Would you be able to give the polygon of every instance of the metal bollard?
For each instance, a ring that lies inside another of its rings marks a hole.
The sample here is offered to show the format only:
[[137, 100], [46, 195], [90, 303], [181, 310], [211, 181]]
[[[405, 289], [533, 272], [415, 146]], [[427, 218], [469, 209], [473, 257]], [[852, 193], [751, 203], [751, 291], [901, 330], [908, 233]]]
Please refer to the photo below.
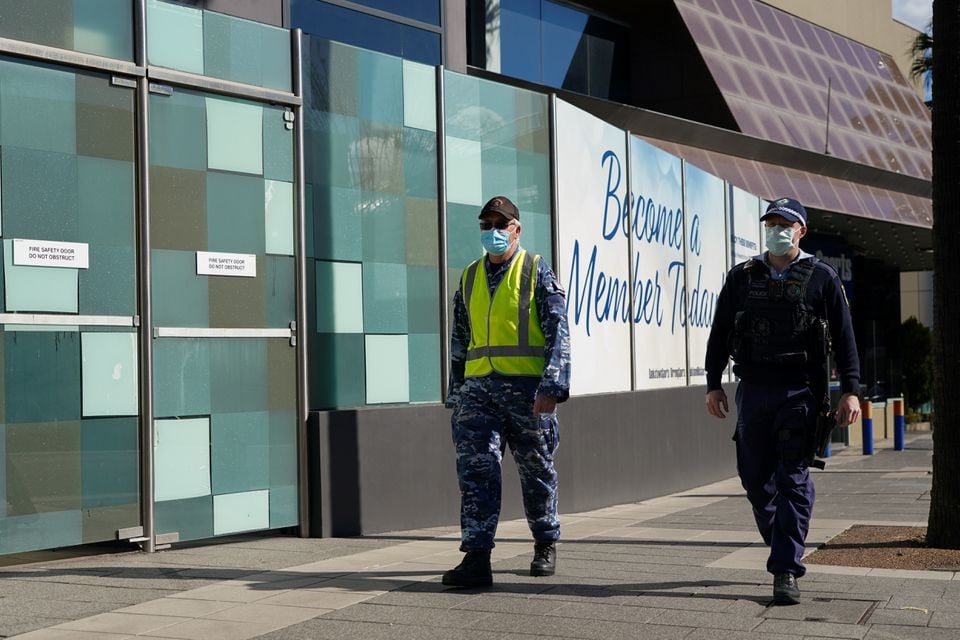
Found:
[[893, 400], [894, 422], [894, 451], [900, 451], [904, 450], [905, 427], [904, 406], [904, 400]]
[[831, 456], [831, 443], [828, 441], [824, 450], [824, 453], [822, 457], [824, 459], [830, 458]]
[[873, 437], [872, 401], [868, 400], [861, 401], [862, 425], [862, 437], [863, 455], [870, 455], [874, 454]]

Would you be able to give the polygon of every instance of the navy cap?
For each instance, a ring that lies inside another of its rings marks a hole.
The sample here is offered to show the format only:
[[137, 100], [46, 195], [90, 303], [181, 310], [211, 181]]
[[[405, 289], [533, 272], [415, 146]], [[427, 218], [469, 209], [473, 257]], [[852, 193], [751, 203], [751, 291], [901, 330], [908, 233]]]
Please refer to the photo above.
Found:
[[504, 196], [496, 196], [488, 201], [483, 207], [478, 217], [482, 217], [488, 213], [498, 213], [506, 218], [519, 221], [520, 217], [519, 211], [515, 204]]
[[795, 199], [786, 197], [775, 200], [770, 203], [761, 219], [762, 220], [773, 215], [778, 215], [782, 217], [800, 223], [803, 227], [807, 226], [807, 212], [801, 203]]

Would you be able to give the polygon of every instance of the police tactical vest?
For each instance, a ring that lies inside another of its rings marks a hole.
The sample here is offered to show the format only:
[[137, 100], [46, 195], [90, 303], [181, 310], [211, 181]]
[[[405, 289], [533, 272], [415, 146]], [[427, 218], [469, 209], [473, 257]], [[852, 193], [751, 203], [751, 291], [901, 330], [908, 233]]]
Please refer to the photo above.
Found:
[[470, 264], [463, 274], [461, 284], [465, 303], [467, 307], [471, 332], [465, 368], [465, 377], [485, 376], [494, 372], [505, 375], [542, 377], [545, 366], [544, 348], [545, 338], [540, 326], [534, 296], [536, 265], [540, 258], [522, 250], [511, 264], [491, 297], [484, 258]]
[[808, 301], [807, 288], [815, 268], [816, 257], [795, 262], [791, 267], [787, 277], [782, 280], [772, 278], [767, 265], [763, 260], [752, 259], [743, 267], [746, 282], [739, 282], [740, 303], [730, 338], [730, 353], [737, 364], [809, 365], [823, 362], [828, 349], [829, 334], [825, 319]]

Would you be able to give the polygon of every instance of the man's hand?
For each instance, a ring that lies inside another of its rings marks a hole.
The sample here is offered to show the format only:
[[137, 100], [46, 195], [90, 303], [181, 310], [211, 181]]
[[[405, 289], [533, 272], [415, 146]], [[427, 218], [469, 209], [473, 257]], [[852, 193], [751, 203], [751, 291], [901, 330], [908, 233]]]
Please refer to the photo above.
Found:
[[861, 412], [859, 399], [855, 394], [847, 393], [842, 396], [838, 402], [836, 414], [837, 427], [845, 427], [858, 420]]
[[551, 414], [556, 410], [557, 398], [553, 396], [542, 395], [538, 393], [535, 399], [533, 410], [534, 416], [538, 416], [541, 414]]
[[727, 396], [722, 389], [708, 391], [705, 402], [707, 410], [709, 414], [715, 417], [723, 419], [727, 416], [725, 412], [729, 412]]

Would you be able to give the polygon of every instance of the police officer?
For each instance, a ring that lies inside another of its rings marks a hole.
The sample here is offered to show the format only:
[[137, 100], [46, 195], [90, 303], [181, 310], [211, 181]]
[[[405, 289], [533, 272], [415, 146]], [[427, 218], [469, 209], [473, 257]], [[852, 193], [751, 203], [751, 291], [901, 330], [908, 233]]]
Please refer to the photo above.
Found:
[[556, 404], [568, 399], [570, 363], [565, 294], [551, 269], [542, 258], [520, 248], [521, 224], [518, 208], [504, 195], [490, 199], [480, 211], [480, 239], [487, 255], [465, 268], [454, 301], [449, 392], [445, 405], [453, 409], [452, 428], [461, 498], [461, 551], [466, 552], [462, 563], [443, 574], [442, 583], [462, 588], [492, 585], [490, 557], [501, 506], [501, 463], [504, 447], [509, 446], [519, 469], [525, 513], [535, 542], [530, 574], [534, 576], [554, 575], [556, 566], [556, 542], [560, 534], [557, 506], [557, 477], [552, 459], [559, 440]]
[[836, 414], [838, 426], [846, 426], [859, 417], [859, 362], [847, 299], [835, 269], [800, 249], [799, 242], [807, 233], [807, 212], [797, 200], [785, 197], [769, 204], [763, 217], [766, 252], [738, 265], [729, 272], [719, 296], [706, 354], [707, 385], [706, 406], [708, 413], [722, 419], [730, 409], [720, 382], [730, 356], [735, 360], [734, 371], [740, 379], [736, 397], [738, 415], [735, 435], [738, 472], [763, 540], [771, 548], [766, 569], [774, 575], [774, 601], [779, 604], [799, 604], [800, 593], [797, 581], [806, 572], [801, 560], [814, 502], [814, 486], [808, 470], [810, 439], [825, 394], [824, 364], [830, 335], [842, 391]]

